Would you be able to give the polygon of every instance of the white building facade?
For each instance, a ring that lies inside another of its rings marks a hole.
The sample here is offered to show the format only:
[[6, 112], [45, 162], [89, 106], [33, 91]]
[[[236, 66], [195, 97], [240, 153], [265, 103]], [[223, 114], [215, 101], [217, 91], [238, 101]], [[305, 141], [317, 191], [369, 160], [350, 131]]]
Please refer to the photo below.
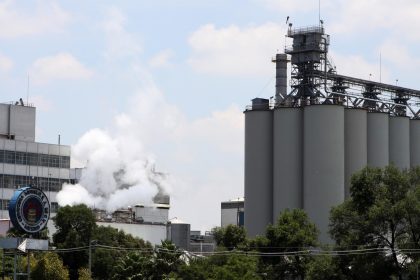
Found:
[[5, 104], [0, 104], [0, 214], [0, 218], [5, 219], [9, 219], [8, 210], [8, 204], [15, 190], [20, 187], [28, 185], [39, 188], [44, 191], [50, 201], [52, 215], [56, 212], [58, 207], [56, 196], [63, 183], [70, 183], [70, 157], [71, 151], [70, 146], [65, 145], [41, 143], [35, 142], [35, 130], [36, 108], [25, 103], [21, 100], [20, 102]]

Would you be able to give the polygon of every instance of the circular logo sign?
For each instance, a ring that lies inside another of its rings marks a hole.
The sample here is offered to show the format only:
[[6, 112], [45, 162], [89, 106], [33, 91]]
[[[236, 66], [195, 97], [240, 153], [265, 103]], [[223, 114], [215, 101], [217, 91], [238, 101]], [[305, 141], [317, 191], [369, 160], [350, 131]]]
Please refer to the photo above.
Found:
[[9, 215], [12, 223], [16, 228], [29, 233], [36, 233], [42, 230], [47, 224], [50, 214], [50, 205], [47, 197], [40, 189], [32, 187], [24, 187], [15, 191], [15, 192], [9, 204]]

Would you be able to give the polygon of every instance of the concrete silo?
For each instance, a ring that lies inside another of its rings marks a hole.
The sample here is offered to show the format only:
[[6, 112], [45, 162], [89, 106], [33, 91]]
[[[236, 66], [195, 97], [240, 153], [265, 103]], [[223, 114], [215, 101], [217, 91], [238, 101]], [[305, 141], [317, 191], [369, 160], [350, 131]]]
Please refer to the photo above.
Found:
[[274, 136], [273, 149], [274, 154], [273, 163], [273, 223], [276, 222], [277, 218], [281, 211], [287, 209], [302, 208], [302, 155], [303, 157], [302, 148], [303, 130], [302, 126], [303, 108], [279, 108], [274, 111], [273, 138]]
[[389, 118], [389, 163], [392, 164], [401, 169], [405, 169], [410, 168], [410, 121], [408, 117], [397, 116]]
[[[285, 46], [284, 54], [277, 54], [272, 61], [276, 63], [276, 79], [275, 102], [268, 106], [268, 99], [254, 99], [252, 110], [245, 112], [245, 225], [250, 236], [264, 233], [265, 226], [276, 221], [280, 212], [286, 208], [303, 208], [320, 231], [320, 242], [331, 243], [328, 233], [329, 214], [332, 207], [342, 203], [344, 199], [350, 197], [351, 176], [366, 166], [383, 168], [391, 163], [402, 169], [420, 165], [420, 91], [395, 85], [343, 75], [336, 68], [328, 57], [330, 38], [321, 22], [320, 25], [296, 28], [290, 23], [286, 36], [294, 42]], [[287, 93], [289, 83], [291, 89]]]
[[272, 222], [272, 201], [273, 179], [273, 111], [269, 109], [268, 100], [264, 99], [254, 99], [252, 109], [245, 112], [245, 181], [245, 226], [248, 236], [253, 237], [257, 235], [264, 235], [267, 225]]
[[386, 167], [389, 163], [389, 116], [387, 113], [369, 112], [367, 115], [367, 162], [368, 166], [375, 167]]
[[344, 107], [337, 105], [312, 105], [304, 108], [303, 137], [303, 207], [312, 222], [314, 222], [320, 231], [319, 238], [321, 242], [329, 243], [331, 241], [328, 234], [329, 213], [332, 206], [336, 206], [344, 201], [344, 152], [345, 148], [344, 139]]
[[410, 163], [411, 167], [413, 167], [420, 166], [420, 119], [413, 119], [411, 120], [410, 121]]
[[351, 176], [363, 168], [367, 165], [367, 112], [365, 109], [351, 108], [347, 108], [345, 111], [344, 119], [345, 135], [345, 198], [351, 197], [350, 196]]

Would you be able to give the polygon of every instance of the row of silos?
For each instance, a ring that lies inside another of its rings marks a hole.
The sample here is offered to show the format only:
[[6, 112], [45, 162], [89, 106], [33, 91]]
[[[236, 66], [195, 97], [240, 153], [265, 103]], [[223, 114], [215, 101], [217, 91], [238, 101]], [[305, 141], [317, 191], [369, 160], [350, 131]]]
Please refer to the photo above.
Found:
[[411, 120], [407, 117], [391, 117], [387, 114], [371, 112], [357, 108], [348, 108], [338, 105], [313, 105], [302, 108], [279, 108], [272, 110], [267, 106], [245, 111], [245, 226], [249, 236], [263, 235], [267, 225], [276, 221], [279, 214], [283, 209], [303, 208], [321, 232], [320, 241], [330, 242], [328, 235], [329, 212], [331, 207], [342, 203], [349, 196], [351, 175], [367, 165], [378, 167], [382, 167], [392, 163], [403, 169], [420, 165], [420, 120]]

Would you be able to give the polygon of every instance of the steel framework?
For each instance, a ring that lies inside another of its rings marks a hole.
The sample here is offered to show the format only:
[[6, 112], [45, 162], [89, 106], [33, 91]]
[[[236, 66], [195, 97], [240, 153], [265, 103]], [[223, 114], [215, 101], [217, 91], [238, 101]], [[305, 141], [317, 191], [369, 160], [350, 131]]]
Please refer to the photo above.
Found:
[[285, 47], [285, 53], [291, 56], [291, 92], [284, 96], [280, 96], [280, 100], [276, 100], [275, 106], [299, 107], [311, 104], [340, 104], [350, 107], [359, 107], [364, 108], [370, 111], [385, 112], [397, 116], [408, 116], [419, 119], [420, 117], [420, 91], [412, 89], [338, 74], [335, 67], [328, 58], [328, 52], [330, 40], [329, 35], [325, 34], [323, 25], [294, 29], [290, 25], [286, 36], [293, 39], [293, 45]]

